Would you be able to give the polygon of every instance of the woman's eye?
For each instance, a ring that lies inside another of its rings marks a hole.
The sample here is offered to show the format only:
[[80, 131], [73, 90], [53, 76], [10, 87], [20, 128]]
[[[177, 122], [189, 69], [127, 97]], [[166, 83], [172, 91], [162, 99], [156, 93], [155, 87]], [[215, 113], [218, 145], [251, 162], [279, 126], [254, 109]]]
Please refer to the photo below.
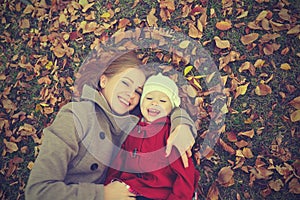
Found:
[[135, 90], [135, 93], [139, 95], [140, 97], [142, 93], [142, 92], [138, 90]]
[[129, 86], [129, 83], [125, 81], [122, 81], [123, 84], [127, 86]]

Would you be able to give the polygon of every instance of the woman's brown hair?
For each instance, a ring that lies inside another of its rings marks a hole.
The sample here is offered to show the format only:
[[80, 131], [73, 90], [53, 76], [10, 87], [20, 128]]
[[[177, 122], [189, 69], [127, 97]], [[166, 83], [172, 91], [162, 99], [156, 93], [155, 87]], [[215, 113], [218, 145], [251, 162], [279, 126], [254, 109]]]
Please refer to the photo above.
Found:
[[75, 86], [76, 92], [75, 96], [81, 96], [83, 86], [86, 84], [97, 90], [100, 90], [99, 81], [101, 75], [105, 75], [110, 78], [119, 73], [127, 69], [132, 68], [141, 68], [141, 61], [137, 57], [136, 53], [134, 51], [124, 52], [117, 52], [109, 51], [100, 53], [94, 52], [84, 61], [81, 67], [78, 72], [77, 78], [75, 82]]

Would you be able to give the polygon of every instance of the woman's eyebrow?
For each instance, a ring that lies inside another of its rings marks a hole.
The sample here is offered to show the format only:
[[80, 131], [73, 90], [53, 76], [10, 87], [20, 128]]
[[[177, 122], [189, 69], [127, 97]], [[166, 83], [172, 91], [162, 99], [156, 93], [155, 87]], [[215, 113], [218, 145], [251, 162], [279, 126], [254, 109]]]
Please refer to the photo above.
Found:
[[127, 77], [123, 77], [124, 79], [128, 79], [130, 82], [134, 83], [134, 82], [131, 78]]

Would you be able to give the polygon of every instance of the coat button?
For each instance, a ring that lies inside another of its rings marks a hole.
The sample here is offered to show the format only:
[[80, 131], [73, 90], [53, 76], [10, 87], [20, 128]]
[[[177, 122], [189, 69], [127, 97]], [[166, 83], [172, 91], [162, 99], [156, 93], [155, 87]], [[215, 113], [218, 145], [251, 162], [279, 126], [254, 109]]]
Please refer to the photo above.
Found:
[[97, 169], [98, 169], [98, 164], [97, 163], [93, 163], [90, 167], [91, 170], [94, 171]]
[[102, 140], [105, 139], [105, 133], [104, 132], [100, 132], [99, 135], [99, 136]]

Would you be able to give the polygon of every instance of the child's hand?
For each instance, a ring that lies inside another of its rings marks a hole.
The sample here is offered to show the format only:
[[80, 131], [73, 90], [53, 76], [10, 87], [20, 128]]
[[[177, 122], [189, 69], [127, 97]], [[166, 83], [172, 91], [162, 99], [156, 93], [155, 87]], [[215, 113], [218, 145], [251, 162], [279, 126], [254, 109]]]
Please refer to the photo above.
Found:
[[127, 185], [118, 181], [115, 181], [105, 186], [104, 187], [104, 199], [107, 200], [130, 200], [135, 199], [135, 195], [127, 190], [129, 189]]
[[181, 158], [183, 162], [184, 167], [187, 168], [188, 166], [188, 156], [189, 158], [192, 154], [191, 149], [195, 142], [194, 138], [189, 126], [187, 125], [178, 125], [170, 135], [167, 141], [166, 152], [166, 157], [170, 155], [172, 148], [172, 146], [175, 146], [178, 150], [181, 156]]

